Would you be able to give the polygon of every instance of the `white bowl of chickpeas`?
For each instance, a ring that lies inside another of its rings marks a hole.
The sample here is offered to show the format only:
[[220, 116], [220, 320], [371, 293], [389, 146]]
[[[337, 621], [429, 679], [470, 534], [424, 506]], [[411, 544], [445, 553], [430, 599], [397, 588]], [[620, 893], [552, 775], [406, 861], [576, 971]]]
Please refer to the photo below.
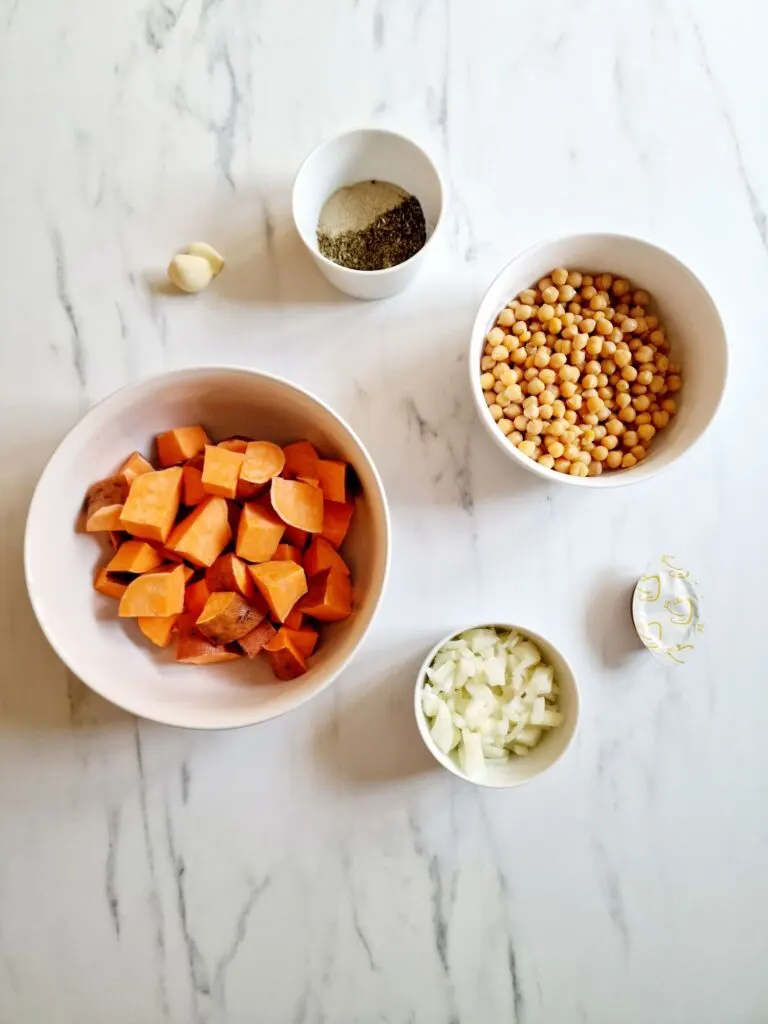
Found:
[[727, 372], [727, 342], [722, 322], [712, 298], [696, 276], [669, 252], [640, 239], [619, 235], [575, 235], [542, 243], [521, 254], [500, 272], [483, 299], [473, 328], [469, 360], [472, 391], [482, 420], [494, 440], [510, 458], [542, 477], [577, 485], [609, 487], [638, 482], [661, 472], [694, 444], [714, 418], [724, 390]]

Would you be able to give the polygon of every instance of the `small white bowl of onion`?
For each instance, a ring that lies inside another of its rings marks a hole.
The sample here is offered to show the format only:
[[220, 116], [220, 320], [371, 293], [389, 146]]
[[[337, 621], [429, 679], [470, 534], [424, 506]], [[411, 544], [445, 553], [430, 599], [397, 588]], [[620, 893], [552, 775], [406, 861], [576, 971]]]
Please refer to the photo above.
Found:
[[579, 696], [575, 673], [565, 657], [552, 643], [530, 629], [504, 623], [472, 626], [444, 637], [432, 649], [420, 669], [415, 689], [415, 714], [420, 735], [433, 756], [444, 768], [468, 782], [492, 788], [513, 788], [541, 775], [563, 756], [575, 735], [579, 714]]

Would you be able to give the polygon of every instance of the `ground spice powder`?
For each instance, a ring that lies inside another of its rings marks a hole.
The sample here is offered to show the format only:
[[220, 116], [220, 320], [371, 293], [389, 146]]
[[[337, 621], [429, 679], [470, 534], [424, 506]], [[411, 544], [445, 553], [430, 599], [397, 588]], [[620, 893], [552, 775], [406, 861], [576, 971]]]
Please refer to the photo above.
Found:
[[367, 271], [384, 269], [405, 262], [421, 249], [426, 241], [426, 225], [423, 210], [417, 198], [392, 183], [374, 180], [369, 180], [341, 188], [332, 194], [322, 208], [317, 229], [318, 246], [322, 255], [340, 265], [352, 269]]

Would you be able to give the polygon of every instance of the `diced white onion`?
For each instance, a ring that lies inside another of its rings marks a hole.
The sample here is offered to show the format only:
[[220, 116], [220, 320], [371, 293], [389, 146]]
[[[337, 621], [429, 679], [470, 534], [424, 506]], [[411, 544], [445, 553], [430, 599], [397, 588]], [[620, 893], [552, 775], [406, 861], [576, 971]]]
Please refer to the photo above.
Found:
[[564, 717], [558, 706], [559, 691], [553, 667], [544, 662], [540, 651], [532, 641], [523, 638], [516, 632], [500, 633], [493, 629], [482, 628], [469, 631], [444, 645], [434, 658], [421, 693], [421, 703], [424, 714], [430, 722], [430, 733], [438, 749], [447, 755], [457, 748], [455, 755], [463, 772], [474, 779], [482, 775], [488, 763], [495, 765], [506, 763], [510, 756], [527, 756], [547, 731], [561, 725]]

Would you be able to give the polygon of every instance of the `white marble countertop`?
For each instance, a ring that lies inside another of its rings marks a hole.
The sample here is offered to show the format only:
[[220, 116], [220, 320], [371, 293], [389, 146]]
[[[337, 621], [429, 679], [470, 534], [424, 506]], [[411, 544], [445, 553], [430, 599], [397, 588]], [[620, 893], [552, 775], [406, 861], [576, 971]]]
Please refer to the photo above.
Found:
[[[337, 0], [319, 4], [258, 0], [0, 0], [0, 1023], [5, 1024], [253, 1024], [494, 1022], [616, 1024], [760, 1024], [768, 1019], [768, 666], [756, 647], [763, 628], [768, 488], [764, 447], [768, 206], [767, 6], [757, 0], [607, 0], [464, 4], [454, 0]], [[69, 674], [43, 640], [26, 600], [20, 556], [24, 514], [36, 476], [63, 432], [94, 401], [132, 378], [165, 368], [217, 360], [280, 371], [314, 390], [352, 422], [377, 460], [391, 499], [395, 553], [390, 588], [373, 633], [343, 678], [304, 709], [261, 727], [223, 734], [190, 734], [137, 721], [105, 703]], [[721, 307], [732, 345], [732, 374], [721, 415], [698, 449], [666, 476], [641, 487], [594, 494], [542, 483], [507, 464], [477, 423], [464, 376], [469, 327], [484, 286], [511, 255], [544, 236], [587, 228], [639, 233], [673, 249], [702, 275]], [[569, 758], [544, 779], [517, 792], [482, 792], [440, 772], [420, 746], [410, 709], [414, 670], [431, 642], [452, 627], [494, 616], [523, 620], [555, 637], [577, 665], [583, 685], [583, 727]], [[306, 151], [335, 130], [363, 124], [394, 127], [425, 141], [444, 168], [451, 192], [448, 228], [414, 289], [384, 304], [358, 304], [331, 291], [302, 251], [289, 223], [290, 180]], [[654, 553], [675, 550], [695, 567], [708, 598], [708, 653], [683, 670], [663, 671], [634, 646], [628, 610], [629, 585]], [[230, 265], [208, 293], [193, 299], [167, 296], [154, 287], [173, 249], [198, 236], [222, 249]]]

